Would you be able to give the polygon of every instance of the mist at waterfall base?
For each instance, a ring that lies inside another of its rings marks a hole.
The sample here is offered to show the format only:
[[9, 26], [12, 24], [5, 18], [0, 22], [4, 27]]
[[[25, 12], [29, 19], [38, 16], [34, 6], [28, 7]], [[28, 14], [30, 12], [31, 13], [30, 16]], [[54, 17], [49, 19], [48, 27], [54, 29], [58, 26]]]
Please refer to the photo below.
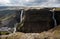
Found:
[[60, 5], [60, 0], [4, 0], [2, 1], [0, 0], [0, 6], [34, 6], [47, 7], [59, 7]]

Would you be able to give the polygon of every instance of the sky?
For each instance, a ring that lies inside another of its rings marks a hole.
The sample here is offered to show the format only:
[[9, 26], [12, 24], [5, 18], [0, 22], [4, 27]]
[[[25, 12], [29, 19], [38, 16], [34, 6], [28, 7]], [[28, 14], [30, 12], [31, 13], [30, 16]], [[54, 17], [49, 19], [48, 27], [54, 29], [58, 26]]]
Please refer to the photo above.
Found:
[[2, 0], [4, 1], [0, 0], [0, 6], [34, 6], [47, 7], [60, 7], [60, 0]]

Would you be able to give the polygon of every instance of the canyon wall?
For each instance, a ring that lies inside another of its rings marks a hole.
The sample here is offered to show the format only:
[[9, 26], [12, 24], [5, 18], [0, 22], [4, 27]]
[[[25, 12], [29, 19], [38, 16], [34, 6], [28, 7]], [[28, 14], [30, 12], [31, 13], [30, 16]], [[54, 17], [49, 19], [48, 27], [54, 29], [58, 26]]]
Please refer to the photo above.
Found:
[[38, 9], [40, 10], [34, 9], [30, 9], [24, 12], [26, 13], [24, 14], [25, 16], [24, 24], [21, 30], [23, 32], [31, 33], [36, 32], [36, 33], [39, 32], [46, 31], [54, 27], [54, 23], [52, 17], [52, 12], [46, 9]]
[[55, 18], [57, 22], [57, 25], [60, 25], [60, 11], [55, 11]]
[[[23, 21], [25, 22], [22, 22], [23, 26], [18, 30], [17, 28], [17, 31], [28, 33], [36, 33], [46, 31], [54, 27], [55, 27], [54, 24], [53, 16], [53, 12], [52, 12], [48, 9], [30, 9], [26, 11], [24, 11], [24, 16], [22, 17], [26, 16], [25, 17]], [[55, 15], [54, 13], [54, 17], [57, 23], [57, 25], [60, 25], [60, 11], [54, 11]], [[20, 24], [20, 26], [21, 26], [21, 25]], [[18, 28], [19, 28], [19, 27], [18, 26]]]

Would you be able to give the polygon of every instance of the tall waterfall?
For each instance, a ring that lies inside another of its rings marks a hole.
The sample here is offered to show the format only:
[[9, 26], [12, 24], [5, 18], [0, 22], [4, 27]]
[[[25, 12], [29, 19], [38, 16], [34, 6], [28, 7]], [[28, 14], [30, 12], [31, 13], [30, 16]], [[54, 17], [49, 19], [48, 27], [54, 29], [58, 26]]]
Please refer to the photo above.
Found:
[[14, 26], [14, 30], [13, 33], [17, 32], [16, 31], [16, 28], [18, 24], [17, 22]]
[[55, 18], [55, 11], [54, 13], [55, 9], [54, 7], [52, 10], [49, 11], [51, 11], [53, 15], [52, 16], [54, 22], [54, 26], [57, 26], [57, 22]]
[[20, 20], [21, 18], [20, 22], [22, 22], [23, 15], [22, 17], [23, 13], [23, 10], [21, 10], [21, 13]]
[[[23, 13], [23, 10], [21, 10], [20, 14], [21, 12], [20, 18], [20, 22], [22, 22], [23, 15], [22, 17]], [[15, 24], [13, 29], [14, 29], [13, 33], [17, 32], [16, 31], [16, 28], [18, 24], [17, 22], [16, 24]]]
[[55, 14], [54, 10], [56, 9], [54, 9], [52, 10], [53, 14], [53, 17], [52, 15], [54, 22], [54, 26], [57, 26], [57, 23], [55, 18]]

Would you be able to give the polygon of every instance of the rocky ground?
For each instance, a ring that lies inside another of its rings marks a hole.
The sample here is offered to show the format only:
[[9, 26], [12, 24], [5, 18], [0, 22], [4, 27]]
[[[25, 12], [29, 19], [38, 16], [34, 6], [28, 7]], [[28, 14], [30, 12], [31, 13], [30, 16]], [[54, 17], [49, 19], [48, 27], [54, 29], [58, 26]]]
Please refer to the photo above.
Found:
[[48, 31], [46, 31], [39, 33], [26, 33], [18, 32], [7, 35], [2, 35], [1, 34], [0, 39], [60, 39], [60, 26], [58, 26]]

